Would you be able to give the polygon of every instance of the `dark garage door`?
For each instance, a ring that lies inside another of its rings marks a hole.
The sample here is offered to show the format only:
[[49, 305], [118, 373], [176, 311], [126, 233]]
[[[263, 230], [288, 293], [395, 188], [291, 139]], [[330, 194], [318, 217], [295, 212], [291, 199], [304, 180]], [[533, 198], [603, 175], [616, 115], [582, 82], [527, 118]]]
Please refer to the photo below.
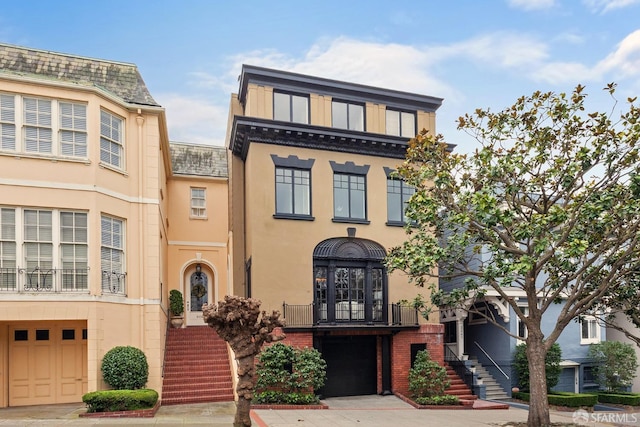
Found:
[[320, 391], [325, 397], [329, 397], [376, 394], [377, 390], [377, 371], [376, 336], [358, 336], [356, 337], [324, 337], [322, 344], [322, 354], [327, 364], [327, 378], [324, 388]]

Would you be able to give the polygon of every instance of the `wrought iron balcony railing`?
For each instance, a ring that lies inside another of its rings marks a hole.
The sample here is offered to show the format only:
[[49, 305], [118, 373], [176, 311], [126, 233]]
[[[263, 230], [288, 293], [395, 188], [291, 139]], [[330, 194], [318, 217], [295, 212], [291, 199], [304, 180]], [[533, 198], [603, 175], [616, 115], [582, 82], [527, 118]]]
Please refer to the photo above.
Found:
[[88, 277], [89, 269], [62, 269], [38, 267], [32, 268], [24, 268], [16, 267], [14, 268], [0, 268], [0, 292], [41, 292], [45, 293], [68, 292], [88, 292]]
[[388, 305], [340, 302], [336, 303], [332, 310], [327, 308], [327, 304], [319, 304], [315, 303], [304, 305], [294, 305], [283, 302], [283, 315], [287, 327], [309, 327], [321, 325], [376, 325], [417, 326], [419, 313], [415, 308], [398, 304], [392, 304]]

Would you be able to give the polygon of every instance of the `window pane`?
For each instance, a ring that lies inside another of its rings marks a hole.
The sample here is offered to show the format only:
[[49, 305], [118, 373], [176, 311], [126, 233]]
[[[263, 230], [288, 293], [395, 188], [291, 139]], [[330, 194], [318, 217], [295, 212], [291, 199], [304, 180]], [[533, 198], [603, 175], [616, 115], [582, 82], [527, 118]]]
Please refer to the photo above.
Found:
[[339, 102], [332, 102], [332, 127], [346, 129], [348, 128], [347, 113], [347, 104]]
[[351, 130], [364, 131], [364, 110], [362, 105], [357, 105], [349, 104], [349, 110], [348, 108], [349, 118], [349, 129]]
[[274, 92], [274, 120], [291, 121], [290, 106], [290, 95], [281, 93]]
[[294, 173], [294, 190], [295, 212], [296, 214], [305, 215], [310, 215], [310, 190], [309, 171], [295, 170]]
[[281, 182], [276, 184], [276, 213], [285, 214], [293, 214], [292, 205], [292, 198], [293, 198], [291, 185], [287, 183]]
[[335, 174], [334, 177], [334, 217], [342, 217], [344, 218], [349, 217], [349, 180], [347, 175]]
[[351, 192], [351, 204], [350, 202], [351, 213], [350, 217], [358, 219], [365, 219], [365, 192], [363, 188], [354, 188]]
[[291, 121], [297, 123], [308, 123], [308, 119], [309, 115], [308, 110], [308, 98], [300, 96], [292, 96], [292, 116]]
[[414, 137], [416, 133], [415, 128], [415, 116], [413, 113], [401, 112], [401, 119], [402, 123], [401, 124], [402, 134], [401, 136], [410, 138]]
[[400, 126], [399, 111], [387, 110], [386, 113], [386, 134], [400, 136]]

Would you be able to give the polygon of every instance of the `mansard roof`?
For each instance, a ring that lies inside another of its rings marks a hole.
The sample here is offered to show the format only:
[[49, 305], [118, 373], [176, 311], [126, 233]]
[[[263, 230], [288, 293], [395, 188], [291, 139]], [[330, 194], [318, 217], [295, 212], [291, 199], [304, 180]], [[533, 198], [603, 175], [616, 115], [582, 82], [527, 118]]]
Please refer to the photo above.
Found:
[[228, 178], [227, 159], [227, 148], [219, 146], [211, 146], [177, 142], [170, 142], [170, 146], [171, 162], [173, 175], [184, 176], [203, 176], [223, 178]]
[[135, 64], [89, 58], [5, 44], [0, 43], [0, 76], [5, 75], [22, 76], [69, 82], [87, 86], [94, 86], [110, 93], [128, 103], [150, 106], [160, 106], [153, 98], [147, 88]]

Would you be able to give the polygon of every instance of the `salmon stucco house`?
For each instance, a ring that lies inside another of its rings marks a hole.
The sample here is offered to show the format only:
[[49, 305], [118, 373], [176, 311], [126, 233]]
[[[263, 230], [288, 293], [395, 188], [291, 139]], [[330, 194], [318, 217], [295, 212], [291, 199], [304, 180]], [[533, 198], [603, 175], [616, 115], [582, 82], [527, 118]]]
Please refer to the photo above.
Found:
[[[392, 174], [403, 160], [409, 138], [423, 127], [435, 133], [436, 113], [442, 99], [246, 65], [241, 69], [239, 91], [231, 97], [227, 147], [169, 142], [165, 109], [151, 96], [136, 65], [0, 44], [0, 407], [80, 401], [85, 392], [107, 388], [99, 368], [105, 353], [115, 346], [128, 345], [143, 349], [149, 364], [148, 387], [162, 392], [162, 404], [233, 399], [233, 353], [202, 320], [202, 304], [216, 302], [228, 294], [260, 298], [263, 310], [282, 310], [288, 343], [320, 349], [329, 366], [324, 396], [408, 392], [407, 373], [416, 351], [428, 348], [433, 358], [443, 363], [443, 325], [426, 322], [402, 302], [413, 298], [418, 291], [400, 274], [388, 274], [383, 261], [389, 248], [405, 240], [403, 207], [412, 190]], [[168, 295], [175, 288], [184, 294], [184, 328], [169, 328]]]

